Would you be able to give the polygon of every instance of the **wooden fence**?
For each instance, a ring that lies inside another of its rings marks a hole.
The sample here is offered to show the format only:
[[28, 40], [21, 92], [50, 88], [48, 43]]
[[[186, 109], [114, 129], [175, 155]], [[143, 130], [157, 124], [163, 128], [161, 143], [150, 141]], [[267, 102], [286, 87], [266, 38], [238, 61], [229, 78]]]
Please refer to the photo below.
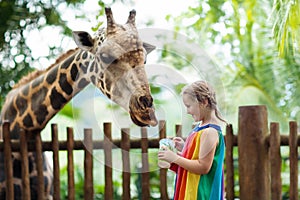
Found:
[[[52, 124], [52, 141], [42, 142], [40, 134], [35, 134], [35, 141], [27, 141], [24, 130], [21, 134], [20, 142], [11, 141], [9, 135], [9, 123], [3, 123], [3, 142], [0, 143], [0, 151], [4, 151], [5, 157], [5, 166], [7, 194], [6, 200], [14, 199], [13, 184], [13, 176], [11, 156], [12, 151], [20, 152], [23, 159], [22, 164], [23, 200], [30, 199], [30, 193], [28, 173], [28, 164], [27, 155], [28, 151], [35, 151], [40, 159], [37, 159], [37, 164], [39, 187], [38, 191], [43, 191], [44, 184], [43, 174], [42, 151], [53, 151], [54, 195], [54, 199], [60, 199], [60, 182], [59, 151], [67, 151], [68, 191], [68, 199], [75, 199], [74, 166], [73, 150], [84, 150], [84, 199], [88, 200], [93, 199], [94, 194], [93, 181], [93, 150], [98, 149], [103, 149], [105, 157], [105, 169], [104, 173], [105, 181], [105, 199], [114, 199], [113, 195], [112, 164], [112, 148], [122, 148], [122, 183], [122, 199], [131, 199], [130, 182], [130, 149], [141, 149], [142, 161], [142, 170], [141, 174], [142, 180], [142, 199], [150, 199], [150, 183], [148, 153], [148, 148], [158, 148], [160, 139], [167, 137], [166, 125], [166, 121], [160, 121], [158, 126], [159, 132], [159, 138], [151, 139], [147, 139], [147, 128], [141, 128], [141, 139], [134, 140], [130, 139], [130, 129], [126, 128], [121, 129], [121, 139], [117, 140], [112, 139], [112, 123], [104, 123], [103, 128], [105, 136], [103, 141], [93, 141], [92, 134], [92, 129], [84, 129], [84, 141], [75, 141], [73, 135], [73, 128], [67, 128], [67, 141], [58, 141], [58, 132], [56, 124]], [[238, 131], [235, 135], [231, 125], [227, 125], [225, 138], [226, 142], [225, 170], [226, 192], [226, 199], [231, 200], [235, 199], [234, 184], [233, 149], [238, 146], [239, 198], [243, 200], [264, 199], [268, 200], [270, 199], [274, 200], [281, 199], [281, 192], [282, 188], [281, 177], [281, 159], [280, 146], [289, 146], [290, 182], [289, 199], [294, 200], [298, 199], [298, 146], [300, 146], [300, 139], [296, 122], [289, 122], [289, 135], [279, 135], [279, 123], [271, 123], [268, 131], [267, 111], [265, 106], [246, 106], [239, 108], [239, 114]], [[167, 170], [160, 168], [160, 191], [161, 199], [169, 199], [167, 188]], [[175, 133], [167, 135], [181, 136], [181, 125], [176, 125]], [[38, 199], [43, 199], [42, 193]]]

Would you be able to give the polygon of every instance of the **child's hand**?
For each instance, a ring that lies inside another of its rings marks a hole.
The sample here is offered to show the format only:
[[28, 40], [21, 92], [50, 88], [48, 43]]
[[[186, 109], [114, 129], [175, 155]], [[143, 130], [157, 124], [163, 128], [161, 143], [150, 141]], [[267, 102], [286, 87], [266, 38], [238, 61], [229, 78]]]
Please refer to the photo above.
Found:
[[174, 137], [173, 140], [175, 148], [179, 151], [182, 151], [184, 144], [184, 140], [180, 137]]
[[168, 149], [164, 149], [166, 150], [160, 150], [158, 153], [158, 159], [166, 161], [170, 163], [172, 163], [176, 161], [179, 157], [179, 155], [172, 151]]

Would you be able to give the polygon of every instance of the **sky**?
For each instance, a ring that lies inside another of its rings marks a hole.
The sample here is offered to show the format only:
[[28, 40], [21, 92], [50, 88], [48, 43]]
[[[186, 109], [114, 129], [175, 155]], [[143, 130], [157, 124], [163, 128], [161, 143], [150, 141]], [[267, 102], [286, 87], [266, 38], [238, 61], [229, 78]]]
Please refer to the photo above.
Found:
[[[195, 4], [196, 0], [186, 0], [182, 1], [166, 0], [135, 0], [133, 5], [129, 5], [118, 2], [111, 6], [116, 23], [125, 23], [127, 19], [130, 10], [135, 9], [137, 13], [136, 22], [138, 28], [146, 28], [145, 23], [151, 20], [153, 23], [152, 28], [160, 28], [172, 30], [174, 24], [166, 21], [165, 16], [171, 14], [172, 16], [176, 16], [187, 9], [190, 6]], [[66, 50], [76, 47], [72, 38], [62, 38], [61, 29], [53, 27], [46, 27], [41, 30], [34, 30], [29, 33], [27, 37], [27, 43], [32, 50], [32, 54], [34, 58], [38, 58], [39, 62], [35, 63], [34, 68], [43, 69], [52, 64], [55, 60], [54, 58], [50, 60], [42, 57], [49, 55], [49, 50], [48, 46], [60, 46]], [[87, 0], [79, 10], [72, 9], [63, 4], [58, 7], [58, 10], [60, 10], [62, 19], [66, 21], [69, 28], [75, 31], [86, 31], [93, 35], [92, 28], [100, 21], [105, 21], [105, 16], [96, 19], [100, 7], [97, 0]], [[76, 15], [81, 15], [83, 12], [86, 16], [86, 18], [76, 18]]]

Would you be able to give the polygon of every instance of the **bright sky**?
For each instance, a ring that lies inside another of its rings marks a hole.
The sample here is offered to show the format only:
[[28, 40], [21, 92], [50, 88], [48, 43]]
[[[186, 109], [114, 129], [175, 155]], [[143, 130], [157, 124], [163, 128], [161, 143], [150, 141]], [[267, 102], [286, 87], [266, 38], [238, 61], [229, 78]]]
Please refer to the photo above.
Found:
[[[133, 5], [120, 3], [116, 3], [111, 6], [116, 22], [121, 24], [126, 22], [130, 10], [134, 9], [137, 11], [136, 22], [138, 28], [144, 28], [147, 21], [151, 20], [153, 23], [152, 28], [160, 28], [172, 30], [173, 24], [165, 20], [165, 16], [169, 14], [176, 16], [182, 12], [187, 10], [188, 7], [195, 4], [197, 0], [186, 0], [182, 1], [166, 0], [135, 0]], [[32, 54], [34, 58], [39, 58], [39, 63], [35, 63], [35, 67], [44, 69], [56, 60], [48, 60], [44, 58], [40, 58], [42, 56], [47, 56], [49, 52], [48, 46], [60, 46], [64, 49], [67, 50], [76, 46], [72, 39], [62, 38], [61, 31], [60, 29], [52, 27], [45, 27], [44, 29], [31, 31], [27, 38], [27, 43], [32, 49]], [[105, 23], [105, 15], [97, 21], [96, 16], [99, 12], [99, 6], [96, 0], [87, 0], [79, 11], [69, 8], [67, 8], [64, 4], [57, 8], [62, 12], [62, 19], [66, 21], [69, 28], [73, 30], [81, 30], [89, 32], [92, 34], [91, 28], [96, 25], [99, 21], [103, 20]], [[75, 18], [76, 14], [80, 16], [81, 12], [85, 14], [87, 18]]]
[[[183, 11], [187, 10], [188, 6], [194, 5], [197, 0], [186, 0], [182, 1], [166, 0], [135, 0], [133, 5], [125, 4], [120, 2], [116, 3], [111, 6], [114, 16], [115, 20], [120, 23], [125, 23], [127, 19], [130, 10], [135, 9], [137, 12], [137, 16], [136, 18], [138, 26], [145, 23], [147, 20], [152, 19], [154, 22], [154, 27], [165, 28], [170, 28], [173, 26], [165, 21], [165, 16], [169, 14], [174, 15], [179, 15]], [[99, 7], [96, 0], [87, 0], [82, 8], [86, 11], [85, 13], [89, 12], [92, 13], [88, 15], [89, 20], [91, 20], [91, 24], [86, 23], [85, 25], [83, 24], [79, 25], [76, 21], [70, 22], [70, 27], [78, 28], [78, 25], [84, 27], [89, 28], [95, 25], [95, 15], [98, 13]]]

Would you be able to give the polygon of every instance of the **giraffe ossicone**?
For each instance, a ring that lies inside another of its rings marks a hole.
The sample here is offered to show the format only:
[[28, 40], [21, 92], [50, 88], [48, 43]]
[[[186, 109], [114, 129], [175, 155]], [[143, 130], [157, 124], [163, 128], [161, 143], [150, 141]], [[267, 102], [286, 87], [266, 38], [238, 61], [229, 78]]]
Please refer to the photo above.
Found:
[[[28, 134], [40, 131], [44, 128], [51, 118], [59, 112], [64, 106], [67, 103], [86, 86], [91, 83], [101, 90], [103, 94], [129, 112], [131, 118], [134, 123], [139, 126], [157, 126], [157, 120], [155, 116], [155, 111], [148, 81], [145, 70], [146, 55], [156, 48], [155, 47], [142, 41], [139, 37], [135, 22], [136, 11], [132, 10], [125, 24], [117, 24], [114, 20], [112, 12], [110, 8], [105, 8], [107, 20], [107, 27], [99, 29], [94, 37], [83, 31], [74, 31], [73, 36], [78, 48], [69, 51], [57, 59], [55, 63], [43, 71], [35, 71], [20, 80], [8, 94], [1, 112], [1, 121], [10, 121], [11, 139], [20, 139], [20, 129], [25, 130], [28, 137], [32, 137], [33, 134]], [[21, 198], [22, 187], [19, 174], [21, 167], [18, 163], [20, 162], [20, 156], [16, 151], [13, 155], [13, 163], [17, 163], [14, 167], [14, 183], [15, 199]], [[36, 157], [31, 153], [29, 159], [30, 168], [31, 192], [31, 199], [35, 199], [38, 193], [37, 189], [35, 161]], [[46, 181], [45, 186], [45, 198], [51, 197], [52, 173], [51, 169], [46, 165], [47, 161], [44, 156], [44, 176]], [[0, 152], [0, 199], [5, 197], [5, 180], [3, 152]], [[0, 139], [2, 139], [2, 134], [0, 129]]]

